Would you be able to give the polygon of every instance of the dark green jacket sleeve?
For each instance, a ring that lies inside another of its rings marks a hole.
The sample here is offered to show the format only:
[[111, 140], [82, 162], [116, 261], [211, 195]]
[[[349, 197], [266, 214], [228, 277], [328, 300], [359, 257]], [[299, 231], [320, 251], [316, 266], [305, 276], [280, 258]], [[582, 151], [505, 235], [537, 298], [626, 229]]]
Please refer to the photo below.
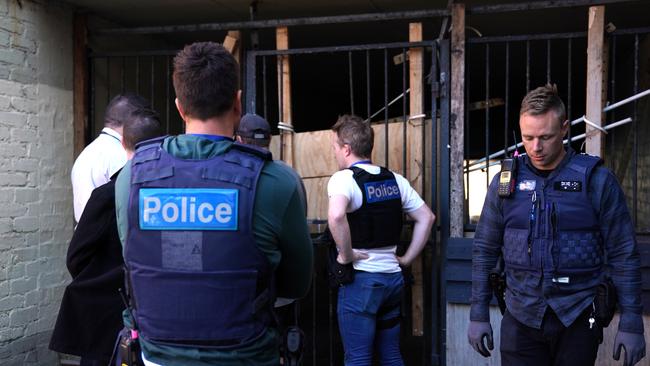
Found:
[[298, 191], [293, 195], [289, 202], [283, 217], [279, 234], [279, 241], [278, 245], [281, 252], [281, 259], [276, 272], [276, 277], [277, 291], [278, 296], [289, 298], [299, 298], [306, 295], [310, 287], [312, 278], [313, 258], [313, 248], [308, 228], [305, 217], [304, 205]]
[[127, 211], [129, 196], [129, 186], [131, 174], [131, 161], [129, 160], [125, 165], [117, 178], [115, 185], [115, 206], [116, 210], [118, 234], [123, 247], [124, 247], [126, 238], [128, 222], [127, 217]]

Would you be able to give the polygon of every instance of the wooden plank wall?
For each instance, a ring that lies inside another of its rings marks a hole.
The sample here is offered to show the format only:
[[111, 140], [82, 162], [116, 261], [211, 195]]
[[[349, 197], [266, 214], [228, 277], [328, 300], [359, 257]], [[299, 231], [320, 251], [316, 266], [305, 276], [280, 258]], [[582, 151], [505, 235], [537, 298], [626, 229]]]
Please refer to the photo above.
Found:
[[[294, 155], [293, 167], [303, 179], [307, 193], [308, 205], [308, 219], [327, 220], [327, 183], [331, 175], [338, 170], [331, 147], [331, 130], [325, 130], [309, 132], [297, 133], [293, 135]], [[389, 154], [388, 167], [392, 170], [403, 175], [403, 133], [404, 123], [399, 121], [388, 123], [388, 132], [389, 140], [388, 144]], [[375, 164], [386, 166], [385, 151], [385, 134], [386, 128], [383, 123], [372, 124], [375, 136], [372, 160]], [[274, 135], [271, 140], [270, 149], [275, 159], [280, 158], [280, 136]], [[431, 149], [430, 136], [430, 120], [426, 120], [424, 124], [425, 138], [425, 154], [430, 154]], [[406, 176], [421, 177], [429, 177], [431, 173], [429, 166], [422, 171]], [[407, 148], [407, 153], [410, 148], [419, 151], [423, 150], [418, 145], [422, 139], [414, 139], [414, 146]], [[426, 179], [425, 193], [426, 197], [430, 197], [430, 182]], [[413, 169], [422, 169], [421, 165]]]

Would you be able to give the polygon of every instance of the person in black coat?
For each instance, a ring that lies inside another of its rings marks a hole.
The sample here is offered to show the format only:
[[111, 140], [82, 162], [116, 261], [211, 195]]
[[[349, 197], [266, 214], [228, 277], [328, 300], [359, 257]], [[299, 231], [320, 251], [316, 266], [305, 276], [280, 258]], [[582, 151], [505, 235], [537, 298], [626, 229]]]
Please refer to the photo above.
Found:
[[[112, 176], [110, 181], [94, 190], [83, 212], [72, 238], [68, 249], [66, 265], [72, 277], [72, 282], [66, 287], [57, 320], [50, 343], [49, 348], [58, 352], [81, 356], [81, 365], [107, 365], [111, 359], [118, 333], [123, 328], [122, 313], [125, 308], [118, 289], [124, 288], [124, 282], [122, 248], [117, 229], [115, 205], [115, 181], [120, 171]], [[160, 135], [160, 124], [158, 115], [152, 109], [140, 109], [133, 112], [125, 123], [122, 143], [130, 160], [137, 143]]]

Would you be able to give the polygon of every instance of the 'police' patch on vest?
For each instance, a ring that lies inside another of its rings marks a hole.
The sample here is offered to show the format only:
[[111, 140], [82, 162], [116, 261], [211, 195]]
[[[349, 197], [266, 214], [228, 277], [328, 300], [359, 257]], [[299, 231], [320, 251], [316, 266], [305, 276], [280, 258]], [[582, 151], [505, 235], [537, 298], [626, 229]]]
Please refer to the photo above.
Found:
[[238, 229], [238, 189], [183, 188], [144, 188], [139, 190], [139, 222], [141, 230], [224, 230], [233, 231]]
[[518, 190], [521, 191], [534, 191], [536, 187], [536, 181], [534, 180], [524, 180], [518, 183]]
[[558, 191], [577, 192], [581, 192], [582, 190], [582, 182], [580, 181], [558, 181], [554, 183], [554, 190]]
[[366, 193], [367, 202], [370, 203], [380, 202], [383, 201], [400, 198], [400, 193], [399, 188], [395, 180], [384, 180], [386, 181], [373, 182], [369, 182], [364, 184], [365, 193]]

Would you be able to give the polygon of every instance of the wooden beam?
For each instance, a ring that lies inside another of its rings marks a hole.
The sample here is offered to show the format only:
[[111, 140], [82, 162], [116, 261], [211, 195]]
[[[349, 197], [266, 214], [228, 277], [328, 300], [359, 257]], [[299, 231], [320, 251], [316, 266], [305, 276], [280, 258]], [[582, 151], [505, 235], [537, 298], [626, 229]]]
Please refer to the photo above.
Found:
[[[605, 6], [600, 6], [593, 6], [589, 8], [588, 23], [587, 60], [586, 119], [596, 125], [603, 126], [603, 100], [604, 56], [604, 47]], [[586, 126], [586, 153], [603, 157], [604, 155], [604, 133], [588, 124]]]
[[[409, 117], [407, 124], [407, 178], [415, 190], [422, 196], [424, 191], [423, 182], [424, 169], [423, 162], [423, 155], [424, 117], [417, 118]], [[423, 114], [423, 52], [422, 47], [408, 49], [409, 73], [409, 84], [410, 90], [409, 99], [410, 105], [409, 116], [418, 116]], [[414, 281], [412, 285], [412, 335], [417, 336], [424, 336], [423, 287], [423, 273], [421, 257], [414, 259], [411, 269]], [[409, 42], [422, 42], [422, 23], [409, 23]]]
[[455, 237], [463, 237], [464, 231], [464, 181], [463, 177], [464, 153], [465, 85], [465, 5], [461, 3], [452, 4], [451, 55], [451, 94], [449, 127], [450, 131], [450, 236]]
[[[291, 101], [290, 63], [288, 55], [277, 55], [278, 87], [280, 117], [280, 122], [292, 126]], [[281, 159], [285, 161], [288, 165], [293, 166], [293, 132], [281, 130]], [[278, 27], [276, 30], [276, 48], [279, 50], [285, 50], [289, 48], [288, 27]]]
[[[408, 145], [407, 156], [407, 177], [416, 191], [421, 195], [423, 194], [423, 173], [422, 151], [423, 145], [422, 141], [423, 133], [423, 117], [413, 118], [413, 116], [422, 116], [423, 112], [423, 51], [421, 47], [416, 48], [410, 48], [408, 52], [409, 72], [409, 86], [410, 90], [409, 99], [409, 103], [410, 107], [409, 112], [410, 117], [407, 123], [407, 141]], [[422, 42], [422, 23], [409, 23], [409, 42]]]
[[241, 46], [240, 48], [241, 32], [239, 31], [228, 31], [223, 43], [224, 48], [232, 54], [235, 58], [238, 63], [240, 63], [241, 55]]
[[73, 151], [75, 160], [85, 146], [88, 127], [88, 69], [87, 46], [87, 14], [75, 13], [73, 23], [73, 63], [74, 67], [73, 76]]

